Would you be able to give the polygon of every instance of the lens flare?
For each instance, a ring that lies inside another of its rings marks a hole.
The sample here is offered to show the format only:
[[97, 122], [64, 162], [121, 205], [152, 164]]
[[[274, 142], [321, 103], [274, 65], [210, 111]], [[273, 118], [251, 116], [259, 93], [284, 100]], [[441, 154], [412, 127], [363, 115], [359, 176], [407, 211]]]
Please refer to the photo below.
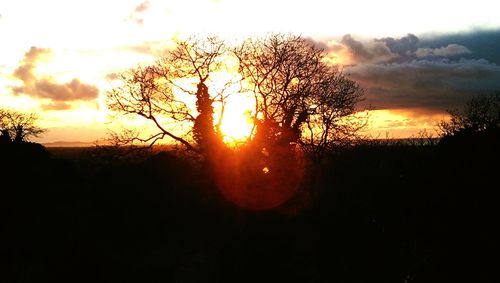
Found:
[[229, 150], [222, 153], [216, 157], [213, 163], [217, 185], [222, 195], [229, 201], [242, 208], [257, 211], [268, 210], [278, 208], [283, 205], [295, 195], [303, 178], [304, 172], [303, 156], [300, 150], [292, 145], [279, 145], [281, 146], [266, 147], [266, 151], [270, 154], [268, 156], [261, 154], [262, 150], [243, 147], [239, 150]]

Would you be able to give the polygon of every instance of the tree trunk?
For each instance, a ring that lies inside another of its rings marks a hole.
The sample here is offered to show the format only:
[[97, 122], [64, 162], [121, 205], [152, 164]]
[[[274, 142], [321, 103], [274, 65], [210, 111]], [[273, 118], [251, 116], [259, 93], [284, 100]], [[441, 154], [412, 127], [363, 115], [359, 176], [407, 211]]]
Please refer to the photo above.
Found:
[[20, 128], [16, 128], [15, 132], [15, 136], [13, 142], [15, 143], [19, 143], [23, 142], [24, 137], [23, 133], [24, 131], [22, 127], [18, 127]]

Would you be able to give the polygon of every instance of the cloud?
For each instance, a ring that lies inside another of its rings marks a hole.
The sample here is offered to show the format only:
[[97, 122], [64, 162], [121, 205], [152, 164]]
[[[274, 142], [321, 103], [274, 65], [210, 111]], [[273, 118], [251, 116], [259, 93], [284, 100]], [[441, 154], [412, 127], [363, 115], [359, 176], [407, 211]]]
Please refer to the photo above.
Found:
[[19, 94], [23, 93], [42, 98], [47, 98], [56, 101], [90, 100], [97, 98], [99, 91], [95, 86], [82, 83], [79, 79], [74, 79], [67, 83], [61, 84], [55, 82], [50, 78], [41, 78], [43, 79], [38, 79], [33, 83], [26, 85], [26, 81], [22, 87], [13, 87], [14, 93]]
[[[457, 35], [433, 38], [427, 37], [423, 40], [413, 34], [408, 34], [400, 38], [387, 37], [369, 40], [358, 40], [348, 34], [339, 41], [334, 40], [326, 41], [328, 48], [328, 59], [334, 63], [342, 64], [344, 72], [348, 74], [366, 90], [365, 104], [371, 105], [377, 109], [388, 109], [392, 110], [411, 109], [420, 113], [443, 113], [448, 109], [460, 106], [473, 95], [480, 94], [489, 94], [500, 90], [500, 60], [496, 53], [485, 47], [500, 41], [500, 31], [498, 32], [486, 32], [487, 36], [480, 34], [472, 34], [463, 36]], [[477, 44], [476, 38], [482, 39], [482, 44]]]
[[305, 37], [304, 39], [315, 47], [321, 49], [326, 50], [330, 49], [330, 48], [326, 42], [316, 40], [310, 37]]
[[473, 53], [466, 47], [461, 45], [455, 44], [449, 44], [445, 47], [435, 48], [418, 48], [415, 53], [417, 57], [421, 58], [422, 57], [434, 56], [439, 57], [448, 57], [460, 55], [464, 54], [468, 54]]
[[99, 91], [96, 86], [82, 83], [79, 79], [75, 78], [66, 83], [57, 83], [54, 78], [49, 76], [37, 76], [34, 71], [42, 56], [51, 54], [51, 50], [43, 48], [31, 47], [29, 51], [25, 53], [24, 58], [14, 72], [13, 76], [22, 81], [23, 85], [12, 87], [14, 94], [24, 94], [39, 98], [49, 99], [52, 101], [49, 105], [47, 109], [67, 109], [68, 105], [62, 102], [67, 102], [81, 100], [91, 100], [98, 97]]
[[424, 108], [430, 111], [440, 112], [461, 104], [473, 94], [496, 91], [500, 89], [500, 66], [483, 59], [461, 59], [453, 61], [445, 58], [437, 60], [426, 59], [400, 63], [396, 62], [381, 64], [365, 64], [348, 67], [345, 72], [351, 73], [351, 77], [367, 89], [366, 102], [371, 104], [375, 107], [381, 109]]
[[[416, 58], [415, 52], [417, 51], [419, 38], [412, 34], [408, 34], [407, 36], [397, 39], [391, 37], [361, 41], [356, 39], [349, 34], [345, 34], [339, 42], [332, 40], [327, 43], [330, 58], [331, 57], [344, 57], [339, 60], [332, 60], [335, 62], [337, 61], [347, 63], [346, 65], [372, 63], [378, 63], [402, 61], [407, 61]], [[316, 42], [317, 47], [321, 45]]]
[[361, 41], [357, 40], [349, 34], [345, 34], [339, 43], [332, 41], [327, 43], [315, 42], [316, 46], [328, 45], [328, 51], [339, 56], [347, 56], [349, 60], [344, 60], [348, 65], [355, 64], [376, 63], [399, 62], [409, 62], [416, 59], [430, 57], [451, 57], [473, 53], [468, 48], [460, 44], [452, 43], [443, 46], [431, 47], [422, 45], [419, 39], [416, 35], [410, 34], [400, 38], [394, 38], [390, 37], [368, 40], [370, 41]]
[[[347, 48], [350, 52], [353, 59], [357, 62], [363, 63], [366, 62], [370, 62], [385, 61], [395, 56], [388, 47], [384, 44], [380, 42], [374, 41], [366, 44], [356, 40], [349, 34], [346, 34], [342, 39], [340, 43]], [[337, 45], [337, 49], [339, 48]]]
[[409, 34], [401, 38], [397, 39], [390, 37], [379, 39], [375, 39], [376, 42], [384, 43], [387, 48], [393, 53], [398, 55], [399, 58], [410, 58], [414, 57], [414, 54], [418, 48], [419, 38], [413, 34]]
[[15, 70], [13, 76], [21, 80], [25, 83], [30, 84], [35, 80], [35, 76], [33, 72], [36, 66], [37, 61], [43, 56], [51, 53], [51, 49], [41, 48], [36, 47], [32, 46], [29, 51], [25, 53], [24, 58], [21, 65]]
[[474, 52], [469, 54], [463, 54], [462, 57], [467, 58], [483, 58], [500, 66], [500, 53], [498, 50], [500, 43], [500, 29], [495, 29], [493, 30], [473, 30], [468, 32], [462, 33], [445, 34], [437, 35], [433, 34], [420, 36], [420, 43], [421, 47], [436, 48], [442, 47], [451, 44], [456, 44], [464, 46]]
[[109, 73], [105, 75], [105, 78], [110, 81], [118, 80], [120, 78], [119, 74], [118, 74], [114, 72], [110, 73]]
[[46, 104], [42, 104], [42, 109], [45, 110], [67, 110], [71, 109], [71, 105], [69, 103], [63, 102], [53, 102]]
[[150, 8], [150, 4], [149, 0], [145, 0], [145, 1], [136, 6], [135, 11], [135, 12], [140, 13], [141, 13], [149, 9]]
[[143, 13], [150, 9], [150, 7], [151, 5], [149, 0], [144, 0], [144, 1], [140, 3], [135, 7], [133, 12], [130, 15], [128, 19], [129, 20], [134, 22], [138, 24], [138, 25], [142, 25], [144, 24], [144, 20]]

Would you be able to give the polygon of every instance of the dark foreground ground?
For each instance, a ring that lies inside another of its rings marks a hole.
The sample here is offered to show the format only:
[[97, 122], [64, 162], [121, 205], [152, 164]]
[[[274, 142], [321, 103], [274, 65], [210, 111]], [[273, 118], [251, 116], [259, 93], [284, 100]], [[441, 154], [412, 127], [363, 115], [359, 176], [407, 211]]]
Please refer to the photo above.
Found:
[[265, 212], [245, 211], [230, 204], [220, 196], [204, 170], [167, 152], [133, 161], [117, 161], [93, 157], [85, 150], [52, 150], [48, 153], [41, 149], [3, 149], [0, 175], [2, 240], [0, 245], [3, 269], [0, 282], [498, 282], [498, 256], [499, 174], [498, 139], [486, 142], [447, 143], [431, 146], [369, 144], [332, 154], [326, 162], [309, 170], [299, 195], [283, 208]]

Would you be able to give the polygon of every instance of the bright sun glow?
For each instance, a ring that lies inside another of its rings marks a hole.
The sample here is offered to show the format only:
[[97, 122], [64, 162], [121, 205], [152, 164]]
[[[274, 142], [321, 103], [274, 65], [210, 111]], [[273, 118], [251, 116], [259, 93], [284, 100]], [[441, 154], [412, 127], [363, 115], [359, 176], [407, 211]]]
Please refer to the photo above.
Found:
[[252, 110], [255, 104], [253, 98], [248, 95], [238, 93], [233, 95], [228, 98], [224, 111], [224, 115], [221, 124], [220, 129], [223, 135], [223, 141], [230, 146], [235, 146], [249, 138], [251, 134], [253, 126], [252, 117]]
[[[238, 72], [238, 63], [237, 59], [231, 56], [226, 56], [224, 59], [224, 67], [220, 70], [211, 74], [208, 86], [212, 96], [217, 98], [217, 94], [223, 94], [224, 98], [224, 107], [220, 124], [220, 130], [222, 134], [223, 142], [229, 146], [235, 147], [247, 141], [252, 134], [253, 125], [252, 116], [255, 110], [255, 102], [253, 93], [241, 92], [241, 88], [247, 88], [246, 83], [241, 80], [241, 76]], [[221, 105], [216, 103], [215, 107], [214, 120], [217, 124], [221, 115]]]
[[[247, 141], [251, 137], [254, 126], [253, 120], [253, 116], [255, 112], [255, 99], [253, 93], [247, 92], [241, 92], [241, 87], [246, 88], [245, 82], [240, 82], [241, 78], [237, 71], [238, 66], [233, 58], [225, 58], [224, 64], [227, 69], [211, 73], [207, 84], [211, 97], [215, 100], [213, 117], [215, 126], [220, 121], [220, 131], [222, 135], [223, 142], [230, 147], [236, 147]], [[180, 100], [186, 103], [193, 113], [197, 116], [196, 105], [196, 96], [185, 93], [182, 89], [174, 88], [174, 94]], [[197, 83], [197, 78], [193, 77], [175, 81], [181, 88], [194, 90]], [[224, 108], [223, 111], [219, 100], [221, 93], [224, 97]], [[222, 110], [222, 120], [220, 120]]]

